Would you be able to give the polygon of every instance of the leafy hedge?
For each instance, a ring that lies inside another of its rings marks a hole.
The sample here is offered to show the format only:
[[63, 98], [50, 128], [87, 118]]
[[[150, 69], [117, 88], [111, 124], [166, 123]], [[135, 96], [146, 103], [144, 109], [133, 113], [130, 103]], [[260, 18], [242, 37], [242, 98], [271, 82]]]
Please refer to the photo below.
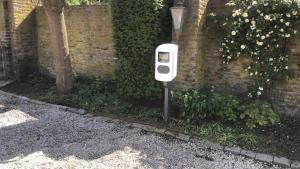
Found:
[[[116, 79], [119, 92], [127, 98], [153, 100], [159, 98], [161, 95], [160, 83], [156, 82], [154, 78], [154, 57], [155, 49], [163, 40], [162, 36], [167, 37], [166, 34], [171, 35], [171, 25], [164, 21], [164, 19], [169, 17], [168, 7], [170, 0], [113, 0], [112, 3], [114, 34], [114, 38], [116, 51], [116, 55], [118, 59], [118, 67], [116, 71]], [[161, 30], [161, 26], [163, 22], [165, 27]]]

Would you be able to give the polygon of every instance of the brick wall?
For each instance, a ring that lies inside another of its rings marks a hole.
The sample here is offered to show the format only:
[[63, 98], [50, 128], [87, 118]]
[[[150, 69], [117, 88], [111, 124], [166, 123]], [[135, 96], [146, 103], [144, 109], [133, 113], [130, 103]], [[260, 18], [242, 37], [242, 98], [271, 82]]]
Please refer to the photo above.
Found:
[[[67, 29], [70, 51], [72, 66], [74, 74], [78, 75], [91, 77], [106, 76], [111, 76], [115, 67], [115, 61], [112, 35], [111, 12], [110, 6], [106, 5], [96, 6], [74, 6], [65, 8], [65, 17]], [[37, 48], [39, 59], [39, 68], [40, 72], [50, 75], [54, 74], [51, 58], [50, 33], [48, 27], [47, 19], [42, 8], [38, 7], [36, 11], [37, 29]]]
[[[202, 11], [205, 5], [199, 5], [198, 3], [194, 3], [191, 11], [189, 11], [188, 18], [181, 42], [183, 42], [181, 50], [181, 54], [180, 71], [182, 71], [177, 79], [177, 86], [186, 88], [203, 86], [208, 87], [214, 86], [216, 90], [228, 93], [232, 93], [240, 95], [246, 95], [248, 87], [252, 82], [245, 70], [246, 66], [248, 62], [245, 58], [241, 58], [229, 65], [229, 70], [225, 72], [220, 72], [220, 66], [219, 51], [221, 38], [216, 36], [212, 31], [203, 29], [205, 25], [199, 23], [199, 14], [203, 18], [205, 14], [201, 12], [197, 14], [194, 11]], [[292, 55], [289, 63], [293, 73], [294, 79], [283, 82], [277, 82], [272, 90], [268, 95], [268, 100], [272, 102], [277, 111], [281, 112], [283, 114], [300, 116], [300, 67], [299, 69], [300, 61], [300, 36], [297, 36], [290, 46]], [[206, 12], [225, 13], [228, 11], [225, 7], [226, 0], [210, 0], [207, 6]], [[206, 2], [202, 1], [200, 2], [204, 3]]]
[[11, 19], [12, 21], [11, 13], [12, 9], [11, 8], [11, 2], [8, 0], [0, 0], [0, 80], [5, 80], [9, 78], [12, 78], [13, 74], [12, 54], [11, 45], [11, 34]]
[[180, 88], [194, 87], [198, 87], [202, 86], [204, 82], [203, 79], [204, 78], [203, 73], [203, 61], [204, 57], [203, 52], [205, 47], [203, 42], [202, 44], [203, 38], [203, 34], [201, 30], [205, 21], [204, 13], [205, 13], [208, 2], [208, 0], [189, 0], [186, 5], [188, 12], [187, 14], [185, 26], [179, 40], [178, 39], [174, 40], [177, 41], [180, 47], [179, 56], [178, 76], [176, 79], [176, 86]]
[[34, 10], [38, 3], [38, 0], [12, 0], [12, 47], [15, 69], [15, 75], [17, 78], [23, 75], [37, 70], [36, 63], [37, 59], [36, 50], [36, 45], [35, 14]]

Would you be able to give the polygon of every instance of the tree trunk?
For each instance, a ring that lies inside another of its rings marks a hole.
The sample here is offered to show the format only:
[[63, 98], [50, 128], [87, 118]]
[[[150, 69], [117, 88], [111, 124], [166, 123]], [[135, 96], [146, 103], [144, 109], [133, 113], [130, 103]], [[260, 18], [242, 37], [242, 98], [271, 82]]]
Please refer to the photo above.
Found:
[[50, 30], [51, 34], [51, 43], [53, 55], [53, 60], [56, 77], [56, 85], [59, 92], [64, 94], [70, 92], [72, 89], [73, 82], [72, 75], [72, 70], [70, 58], [69, 54], [69, 50], [67, 34], [65, 20], [63, 10], [64, 12], [64, 7], [65, 3], [64, 0], [42, 0], [44, 10], [47, 16]]

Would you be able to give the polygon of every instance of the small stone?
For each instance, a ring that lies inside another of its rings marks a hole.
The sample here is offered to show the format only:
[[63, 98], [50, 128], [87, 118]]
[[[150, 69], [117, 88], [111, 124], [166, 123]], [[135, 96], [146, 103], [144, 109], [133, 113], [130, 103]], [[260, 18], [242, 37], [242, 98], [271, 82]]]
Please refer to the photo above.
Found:
[[296, 161], [292, 163], [291, 166], [292, 169], [300, 169], [300, 162], [298, 161]]
[[241, 150], [241, 155], [251, 159], [255, 159], [256, 155], [254, 152], [246, 150]]
[[190, 140], [190, 136], [188, 135], [183, 134], [179, 133], [176, 138], [180, 140], [188, 142]]
[[275, 155], [274, 160], [274, 164], [278, 165], [282, 167], [290, 167], [290, 160], [286, 159], [288, 158], [280, 157], [276, 157]]
[[227, 147], [227, 145], [224, 149], [224, 151], [229, 152], [233, 154], [239, 155], [241, 152], [241, 148], [239, 147]]
[[87, 114], [87, 111], [83, 109], [79, 109], [77, 110], [78, 114], [83, 115]]
[[275, 157], [270, 155], [258, 153], [257, 152], [255, 160], [263, 162], [272, 163], [274, 158]]

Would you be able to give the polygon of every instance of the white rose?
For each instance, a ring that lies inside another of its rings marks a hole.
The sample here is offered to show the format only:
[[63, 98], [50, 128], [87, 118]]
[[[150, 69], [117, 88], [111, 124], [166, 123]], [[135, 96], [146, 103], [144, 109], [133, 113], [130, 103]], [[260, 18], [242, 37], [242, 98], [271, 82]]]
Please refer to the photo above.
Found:
[[291, 17], [291, 15], [290, 14], [286, 14], [287, 17]]
[[280, 29], [281, 32], [284, 32], [284, 29]]
[[290, 22], [286, 22], [286, 24], [284, 25], [289, 26], [290, 24]]
[[282, 19], [280, 19], [280, 22], [284, 22], [284, 20]]
[[263, 18], [266, 20], [270, 20], [272, 18], [268, 15], [267, 15]]
[[241, 45], [241, 48], [242, 50], [246, 48], [246, 46], [245, 45]]
[[263, 41], [266, 37], [265, 36], [261, 36], [261, 38]]
[[234, 37], [236, 35], [236, 31], [232, 31], [231, 33]]
[[242, 13], [244, 14], [242, 15], [244, 18], [248, 17], [248, 13], [244, 12], [246, 13]]
[[253, 1], [252, 4], [254, 6], [258, 4], [257, 1]]
[[287, 70], [290, 68], [287, 66], [284, 68]]
[[293, 11], [292, 13], [293, 15], [297, 15], [298, 12], [297, 11]]
[[245, 20], [246, 24], [247, 23], [251, 21], [248, 19]]
[[262, 94], [259, 90], [257, 93], [258, 96], [261, 96]]
[[257, 45], [262, 46], [263, 44], [263, 42], [261, 42], [257, 41]]
[[290, 34], [286, 34], [286, 35], [284, 36], [288, 38], [292, 36]]
[[256, 25], [256, 22], [255, 21], [251, 21], [252, 26], [253, 25]]
[[262, 91], [265, 89], [263, 87], [259, 87], [259, 90]]

